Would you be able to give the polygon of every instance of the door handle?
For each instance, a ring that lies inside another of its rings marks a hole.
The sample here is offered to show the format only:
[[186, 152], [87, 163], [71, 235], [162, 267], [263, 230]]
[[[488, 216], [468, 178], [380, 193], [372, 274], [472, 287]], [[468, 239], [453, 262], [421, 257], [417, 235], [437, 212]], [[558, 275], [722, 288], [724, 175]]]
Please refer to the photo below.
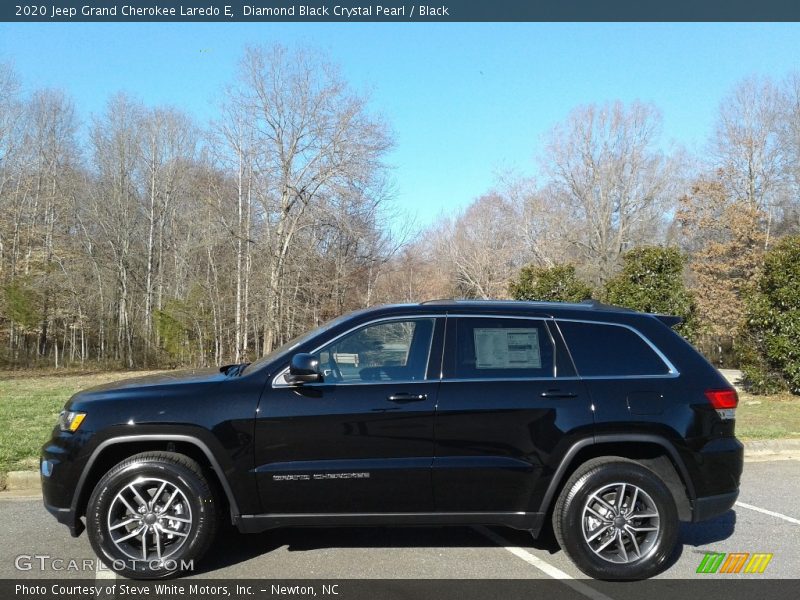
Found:
[[418, 402], [423, 401], [427, 399], [427, 394], [396, 393], [388, 396], [387, 400], [391, 402], [399, 403], [403, 403]]
[[577, 394], [569, 392], [565, 392], [557, 389], [551, 389], [541, 393], [539, 397], [546, 398], [573, 398], [577, 397]]

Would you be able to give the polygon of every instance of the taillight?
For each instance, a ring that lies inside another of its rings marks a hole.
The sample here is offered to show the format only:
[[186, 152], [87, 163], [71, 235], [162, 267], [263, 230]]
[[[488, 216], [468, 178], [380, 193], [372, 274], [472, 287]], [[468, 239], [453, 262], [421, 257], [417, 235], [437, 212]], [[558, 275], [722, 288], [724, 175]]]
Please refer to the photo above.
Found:
[[735, 409], [738, 404], [738, 396], [736, 391], [732, 389], [727, 389], [723, 390], [709, 390], [705, 391], [705, 395], [716, 409]]
[[721, 419], [726, 420], [735, 418], [735, 410], [738, 404], [738, 397], [737, 392], [733, 389], [724, 389], [722, 390], [709, 390], [705, 391], [705, 395], [716, 410]]

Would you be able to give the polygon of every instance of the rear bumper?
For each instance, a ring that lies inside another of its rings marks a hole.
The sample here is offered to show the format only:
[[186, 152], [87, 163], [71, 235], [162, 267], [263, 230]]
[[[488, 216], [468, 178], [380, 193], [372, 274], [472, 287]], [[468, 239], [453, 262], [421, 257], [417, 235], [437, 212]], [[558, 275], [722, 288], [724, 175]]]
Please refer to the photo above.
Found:
[[740, 491], [737, 488], [735, 491], [717, 495], [701, 497], [697, 498], [694, 504], [694, 508], [692, 517], [694, 522], [702, 521], [714, 518], [725, 513], [733, 507]]
[[686, 477], [692, 510], [691, 521], [696, 522], [711, 519], [723, 514], [732, 508], [738, 496], [743, 464], [744, 447], [738, 439], [732, 436], [725, 436], [705, 442], [699, 447], [684, 455], [684, 462], [687, 469]]
[[694, 495], [698, 504], [701, 499], [727, 496], [738, 493], [744, 461], [743, 460], [744, 448], [740, 441], [734, 437], [715, 438], [708, 442], [691, 454], [686, 461], [689, 474], [694, 486]]

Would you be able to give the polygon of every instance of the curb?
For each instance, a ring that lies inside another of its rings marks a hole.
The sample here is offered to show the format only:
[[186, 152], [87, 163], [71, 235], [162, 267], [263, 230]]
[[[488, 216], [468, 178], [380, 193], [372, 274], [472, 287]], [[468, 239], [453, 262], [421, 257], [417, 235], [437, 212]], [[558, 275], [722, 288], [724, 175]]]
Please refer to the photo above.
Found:
[[[800, 439], [777, 439], [773, 440], [749, 440], [743, 442], [745, 459], [765, 460], [781, 458], [800, 458]], [[5, 489], [0, 491], [8, 492], [37, 491], [41, 489], [40, 477], [38, 471], [12, 471], [7, 474]]]
[[749, 440], [743, 442], [745, 449], [745, 458], [765, 458], [770, 457], [793, 458], [800, 458], [800, 439], [777, 439], [773, 440]]
[[7, 473], [5, 491], [28, 491], [37, 490], [41, 488], [39, 471], [12, 471]]

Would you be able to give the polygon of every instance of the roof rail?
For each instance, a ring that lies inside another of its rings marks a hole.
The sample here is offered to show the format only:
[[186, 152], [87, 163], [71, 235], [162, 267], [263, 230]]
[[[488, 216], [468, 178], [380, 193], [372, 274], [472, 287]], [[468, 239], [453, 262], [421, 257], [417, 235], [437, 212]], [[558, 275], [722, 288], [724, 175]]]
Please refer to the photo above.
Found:
[[[525, 304], [533, 307], [544, 308], [554, 308], [560, 306], [566, 308], [624, 313], [634, 313], [641, 312], [630, 308], [603, 303], [594, 299], [589, 299], [577, 302], [538, 301], [495, 299], [461, 299], [443, 298], [424, 301], [418, 304], [423, 305], [437, 305], [460, 304], [464, 305], [497, 304]], [[672, 327], [682, 322], [683, 318], [672, 315], [647, 313], [668, 326]]]
[[593, 300], [587, 300], [579, 302], [542, 301], [526, 300], [500, 299], [495, 298], [489, 299], [463, 299], [444, 298], [442, 299], [433, 299], [421, 302], [418, 304], [425, 305], [462, 304], [466, 305], [473, 304], [524, 304], [538, 306], [569, 306], [594, 309], [609, 310], [629, 311], [629, 309], [603, 304]]
[[597, 300], [593, 299], [587, 299], [580, 302], [579, 304], [589, 306], [593, 309], [600, 310], [610, 310], [622, 312], [638, 312], [632, 309], [615, 305], [603, 303]]

